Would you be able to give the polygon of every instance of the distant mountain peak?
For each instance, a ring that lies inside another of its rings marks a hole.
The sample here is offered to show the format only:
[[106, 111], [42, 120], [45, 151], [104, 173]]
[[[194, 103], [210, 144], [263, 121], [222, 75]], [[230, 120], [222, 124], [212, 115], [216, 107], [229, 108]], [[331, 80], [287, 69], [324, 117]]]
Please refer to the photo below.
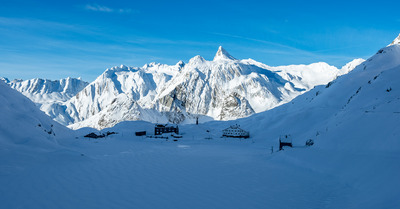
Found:
[[199, 55], [196, 55], [196, 56], [189, 60], [189, 64], [194, 64], [201, 63], [205, 62], [205, 59]]
[[232, 60], [237, 60], [232, 56], [221, 46], [219, 46], [218, 50], [213, 60], [215, 60], [213, 61], [225, 59]]
[[7, 82], [10, 86], [12, 88], [17, 90], [29, 98], [34, 102], [40, 104], [47, 104], [57, 102], [64, 102], [71, 98], [86, 87], [89, 83], [79, 79], [68, 77], [63, 79], [57, 80], [53, 80], [38, 78], [27, 80], [21, 80], [15, 79], [11, 81]]
[[393, 45], [398, 44], [400, 45], [400, 34], [396, 37], [398, 38], [395, 38], [391, 44], [389, 44], [389, 46]]
[[182, 61], [180, 61], [174, 66], [180, 67], [178, 68], [183, 68], [185, 65], [186, 64]]
[[10, 82], [8, 78], [2, 77], [0, 77], [0, 80], [2, 80], [6, 83], [8, 84]]

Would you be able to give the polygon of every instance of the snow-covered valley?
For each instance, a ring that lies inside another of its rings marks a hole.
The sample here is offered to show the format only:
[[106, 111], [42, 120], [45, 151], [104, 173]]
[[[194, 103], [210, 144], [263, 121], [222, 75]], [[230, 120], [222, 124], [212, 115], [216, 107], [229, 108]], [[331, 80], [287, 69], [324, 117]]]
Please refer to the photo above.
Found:
[[326, 157], [318, 160], [318, 164], [330, 159], [325, 156], [333, 154], [301, 148], [287, 152], [271, 154], [268, 147], [260, 146], [257, 142], [219, 139], [206, 140], [201, 136], [194, 138], [188, 136], [178, 142], [132, 137], [127, 137], [112, 136], [105, 140], [80, 142], [76, 149], [85, 154], [60, 150], [49, 152], [26, 152], [14, 154], [12, 159], [7, 161], [7, 167], [2, 170], [2, 202], [4, 207], [11, 208], [179, 208], [308, 208], [335, 208], [351, 204], [352, 196], [359, 193], [352, 183], [337, 175], [343, 172], [332, 172], [324, 166], [303, 165], [303, 161], [313, 160], [316, 154]]
[[[310, 90], [275, 108], [232, 121], [212, 121], [198, 124], [183, 124], [179, 126], [182, 138], [150, 138], [143, 136], [135, 136], [135, 132], [146, 131], [150, 136], [154, 131], [154, 123], [140, 121], [125, 121], [100, 132], [112, 131], [117, 133], [98, 140], [82, 137], [90, 132], [99, 132], [95, 129], [84, 128], [73, 131], [62, 126], [37, 109], [33, 103], [19, 93], [0, 81], [0, 113], [2, 117], [0, 129], [0, 201], [5, 208], [247, 208], [398, 208], [400, 201], [397, 196], [400, 192], [400, 127], [400, 44], [395, 42], [380, 50], [376, 54], [347, 73], [324, 85], [309, 86]], [[250, 139], [221, 138], [222, 130], [235, 124], [250, 132]], [[278, 151], [280, 135], [290, 134], [293, 138], [293, 148], [285, 147], [283, 151]], [[305, 146], [306, 141], [312, 139], [314, 146]], [[305, 88], [297, 84], [293, 80], [293, 88]]]

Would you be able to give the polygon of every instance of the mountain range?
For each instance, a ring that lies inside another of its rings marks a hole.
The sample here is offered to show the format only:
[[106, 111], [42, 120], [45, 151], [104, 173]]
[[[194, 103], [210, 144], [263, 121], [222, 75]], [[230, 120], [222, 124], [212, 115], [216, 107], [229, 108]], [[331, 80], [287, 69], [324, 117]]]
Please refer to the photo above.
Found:
[[169, 65], [154, 63], [147, 64], [142, 67], [128, 67], [123, 65], [108, 69], [95, 80], [89, 84], [79, 79], [68, 78], [60, 81], [52, 81], [41, 79], [8, 81], [11, 87], [19, 91], [41, 106], [41, 110], [60, 123], [74, 129], [89, 127], [100, 129], [111, 127], [122, 121], [141, 120], [157, 123], [193, 123], [197, 120], [204, 122], [212, 120], [231, 120], [245, 117], [268, 110], [288, 102], [297, 96], [319, 85], [323, 85], [348, 72], [365, 60], [356, 59], [339, 69], [322, 62], [308, 65], [295, 65], [272, 67], [251, 59], [237, 60], [220, 46], [212, 62], [208, 61], [200, 56], [195, 56], [186, 63], [181, 61], [174, 65]]

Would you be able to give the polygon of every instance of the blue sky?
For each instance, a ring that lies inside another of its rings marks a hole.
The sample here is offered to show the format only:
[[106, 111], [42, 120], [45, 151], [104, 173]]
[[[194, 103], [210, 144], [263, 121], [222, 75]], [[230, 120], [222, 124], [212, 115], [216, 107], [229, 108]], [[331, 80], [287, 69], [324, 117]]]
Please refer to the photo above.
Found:
[[367, 58], [392, 41], [400, 32], [400, 1], [291, 1], [285, 0], [273, 1], [217, 1], [95, 1], [43, 1], [18, 0], [8, 1], [0, 0], [0, 77], [29, 79], [38, 77], [53, 79], [59, 79], [67, 77], [81, 77], [85, 80], [92, 81], [106, 69], [117, 65], [140, 66], [150, 62], [174, 64], [181, 60], [186, 62], [197, 54], [210, 61], [221, 44], [230, 54], [239, 59], [252, 58], [271, 66], [295, 64], [306, 64], [322, 61], [339, 67], [355, 58]]

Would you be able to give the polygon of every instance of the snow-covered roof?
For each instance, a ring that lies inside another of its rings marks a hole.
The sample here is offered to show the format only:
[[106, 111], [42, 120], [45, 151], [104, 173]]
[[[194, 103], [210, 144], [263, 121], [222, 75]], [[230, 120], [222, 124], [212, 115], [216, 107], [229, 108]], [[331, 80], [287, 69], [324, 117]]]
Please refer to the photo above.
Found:
[[155, 127], [177, 127], [177, 125], [167, 124], [156, 124]]
[[231, 126], [225, 129], [224, 128], [224, 132], [226, 130], [235, 129], [241, 130], [245, 131], [239, 127], [241, 126], [236, 124], [235, 125], [231, 125]]

